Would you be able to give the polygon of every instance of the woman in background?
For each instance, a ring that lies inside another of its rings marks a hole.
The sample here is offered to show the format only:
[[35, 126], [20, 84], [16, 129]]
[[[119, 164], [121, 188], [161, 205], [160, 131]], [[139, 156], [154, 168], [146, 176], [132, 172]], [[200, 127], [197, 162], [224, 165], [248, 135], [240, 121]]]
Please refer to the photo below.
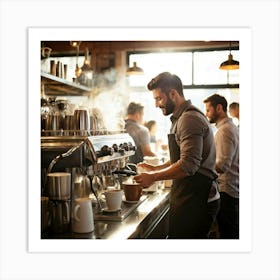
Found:
[[157, 128], [157, 124], [155, 120], [151, 120], [147, 122], [146, 121], [145, 125], [148, 129], [150, 134], [150, 141], [151, 147], [155, 149], [153, 149], [156, 154], [158, 151], [158, 149], [162, 141], [161, 140], [157, 140], [156, 137]]

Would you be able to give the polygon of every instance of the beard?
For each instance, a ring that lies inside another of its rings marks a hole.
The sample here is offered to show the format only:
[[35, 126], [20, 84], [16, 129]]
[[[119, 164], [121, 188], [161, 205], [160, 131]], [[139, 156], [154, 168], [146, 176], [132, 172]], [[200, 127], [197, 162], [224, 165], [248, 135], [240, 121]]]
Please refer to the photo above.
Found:
[[217, 122], [217, 118], [216, 115], [211, 116], [213, 117], [208, 118], [209, 122], [212, 123], [216, 123]]
[[169, 115], [174, 112], [175, 107], [175, 103], [168, 97], [170, 96], [167, 96], [167, 101], [165, 105], [166, 106], [160, 106], [160, 107], [162, 110], [163, 115], [167, 116], [168, 115]]

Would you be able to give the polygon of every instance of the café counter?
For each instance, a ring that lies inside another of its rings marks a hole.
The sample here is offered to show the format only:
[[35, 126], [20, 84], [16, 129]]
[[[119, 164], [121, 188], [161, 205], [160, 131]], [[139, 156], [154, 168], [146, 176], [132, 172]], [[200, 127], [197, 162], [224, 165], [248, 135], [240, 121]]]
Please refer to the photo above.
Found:
[[[43, 233], [41, 237], [43, 239], [165, 239], [167, 236], [168, 222], [169, 200], [170, 191], [169, 187], [164, 189], [160, 189], [156, 192], [143, 194], [139, 203], [137, 204], [129, 204], [124, 201], [122, 207], [127, 212], [125, 216], [121, 216], [121, 213], [112, 214], [108, 213], [107, 216], [103, 215], [101, 216], [97, 214], [94, 215], [94, 231], [90, 233], [85, 233], [81, 234], [72, 232], [55, 234], [49, 233]], [[112, 219], [110, 215], [116, 215], [116, 220]]]

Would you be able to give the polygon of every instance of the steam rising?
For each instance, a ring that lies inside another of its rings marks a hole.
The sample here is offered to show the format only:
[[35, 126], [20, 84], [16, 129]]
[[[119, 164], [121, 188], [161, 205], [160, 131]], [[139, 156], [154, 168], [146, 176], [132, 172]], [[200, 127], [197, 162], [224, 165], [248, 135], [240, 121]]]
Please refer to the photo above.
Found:
[[98, 109], [102, 116], [105, 128], [109, 131], [120, 131], [124, 129], [124, 118], [126, 114], [126, 109], [128, 105], [129, 101], [129, 92], [126, 79], [123, 74], [119, 74], [113, 69], [111, 69], [102, 74], [98, 74], [98, 77], [96, 77], [96, 86], [93, 92], [90, 93], [88, 108], [92, 108], [92, 112], [96, 113]]

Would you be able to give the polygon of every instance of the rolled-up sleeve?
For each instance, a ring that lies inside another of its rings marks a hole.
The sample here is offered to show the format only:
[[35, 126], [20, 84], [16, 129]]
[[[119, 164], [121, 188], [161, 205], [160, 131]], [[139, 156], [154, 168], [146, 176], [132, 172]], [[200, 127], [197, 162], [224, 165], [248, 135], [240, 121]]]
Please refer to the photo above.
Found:
[[198, 170], [201, 164], [202, 159], [203, 147], [203, 138], [205, 131], [207, 128], [203, 122], [200, 117], [195, 114], [191, 114], [185, 113], [178, 121], [177, 127], [176, 140], [180, 148], [180, 158], [178, 163], [187, 176], [191, 176], [195, 174]]
[[223, 130], [219, 130], [216, 134], [215, 138], [217, 153], [216, 164], [217, 168], [223, 172], [225, 172], [231, 168], [232, 163], [234, 154], [235, 154], [236, 146], [234, 142], [235, 137], [228, 128]]

